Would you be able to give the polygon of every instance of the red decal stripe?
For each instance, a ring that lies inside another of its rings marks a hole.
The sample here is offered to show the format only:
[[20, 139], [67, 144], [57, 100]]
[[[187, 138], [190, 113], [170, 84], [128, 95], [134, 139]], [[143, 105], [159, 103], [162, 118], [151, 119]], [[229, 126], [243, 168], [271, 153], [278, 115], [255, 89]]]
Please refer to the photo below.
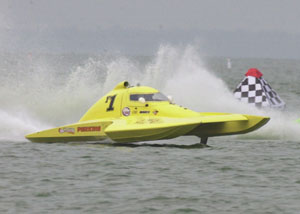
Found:
[[77, 128], [77, 132], [90, 132], [101, 131], [101, 126], [94, 126], [92, 127], [79, 127]]

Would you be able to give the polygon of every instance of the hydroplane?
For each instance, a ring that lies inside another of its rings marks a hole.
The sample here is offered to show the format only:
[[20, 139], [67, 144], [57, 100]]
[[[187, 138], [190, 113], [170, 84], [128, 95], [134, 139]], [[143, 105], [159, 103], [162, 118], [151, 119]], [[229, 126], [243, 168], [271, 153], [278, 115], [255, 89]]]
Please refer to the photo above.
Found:
[[158, 90], [151, 87], [137, 85], [131, 87], [128, 81], [124, 81], [115, 86], [115, 88], [95, 103], [82, 117], [77, 123], [71, 124], [49, 129], [26, 135], [25, 137], [32, 142], [62, 142], [85, 141], [99, 141], [108, 140], [118, 143], [128, 143], [144, 141], [152, 141], [175, 138], [181, 136], [196, 136], [200, 138], [200, 143], [207, 145], [208, 137], [242, 134], [257, 130], [269, 121], [269, 117], [240, 114], [205, 112], [197, 112], [173, 103], [170, 98], [164, 95]]

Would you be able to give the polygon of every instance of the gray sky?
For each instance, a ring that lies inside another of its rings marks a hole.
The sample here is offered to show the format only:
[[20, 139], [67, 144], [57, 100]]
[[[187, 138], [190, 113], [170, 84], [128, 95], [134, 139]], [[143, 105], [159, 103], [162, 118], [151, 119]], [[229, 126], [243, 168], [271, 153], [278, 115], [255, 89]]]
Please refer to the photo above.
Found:
[[[126, 50], [133, 53], [138, 49], [132, 46], [139, 45], [140, 52], [151, 53], [160, 42], [181, 43], [191, 43], [196, 40], [201, 42], [209, 53], [209, 48], [213, 49], [211, 55], [236, 55], [247, 56], [247, 51], [258, 43], [260, 49], [254, 50], [262, 53], [266, 57], [272, 53], [265, 52], [264, 43], [272, 50], [272, 44], [268, 38], [274, 42], [274, 46], [280, 44], [278, 51], [284, 47], [286, 42], [291, 48], [291, 53], [281, 53], [282, 57], [295, 55], [296, 45], [299, 51], [300, 33], [300, 1], [296, 0], [172, 0], [46, 0], [0, 0], [0, 40], [2, 49], [39, 49], [43, 51], [81, 51], [85, 52], [103, 49]], [[240, 50], [233, 52], [229, 50], [231, 44]], [[214, 43], [221, 43], [226, 45], [219, 45], [220, 51]], [[235, 43], [244, 43], [242, 48]], [[77, 44], [81, 42], [82, 50]], [[228, 47], [229, 53], [225, 54]]]

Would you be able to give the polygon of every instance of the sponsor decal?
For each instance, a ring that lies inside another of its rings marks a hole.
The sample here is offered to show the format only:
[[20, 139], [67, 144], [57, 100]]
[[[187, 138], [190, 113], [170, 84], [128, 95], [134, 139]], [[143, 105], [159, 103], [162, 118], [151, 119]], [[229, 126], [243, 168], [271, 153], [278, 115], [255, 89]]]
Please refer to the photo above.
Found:
[[157, 118], [151, 118], [147, 119], [143, 118], [140, 118], [134, 123], [139, 124], [155, 124], [162, 123], [162, 120], [161, 120]]
[[139, 118], [136, 122], [136, 124], [145, 124], [146, 122], [147, 121], [143, 118]]
[[90, 132], [101, 131], [101, 126], [93, 126], [89, 127], [77, 127], [77, 132]]
[[140, 114], [149, 114], [151, 112], [149, 111], [140, 111]]
[[153, 113], [155, 115], [157, 115], [158, 111], [159, 110], [154, 110]]
[[150, 124], [155, 123], [161, 123], [161, 121], [159, 119], [155, 118], [151, 118], [149, 119], [148, 120], [148, 121]]
[[124, 107], [122, 111], [122, 114], [125, 116], [129, 116], [130, 114], [130, 108], [126, 107]]
[[60, 128], [59, 127], [58, 132], [62, 134], [63, 133], [68, 133], [75, 134], [75, 129], [73, 128], [66, 127], [64, 128]]

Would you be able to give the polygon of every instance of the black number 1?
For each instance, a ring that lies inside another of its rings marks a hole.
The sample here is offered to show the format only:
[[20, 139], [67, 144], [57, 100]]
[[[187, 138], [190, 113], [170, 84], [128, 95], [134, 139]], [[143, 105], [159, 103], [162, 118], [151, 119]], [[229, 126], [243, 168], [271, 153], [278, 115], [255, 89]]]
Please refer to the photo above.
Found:
[[107, 101], [110, 100], [109, 107], [105, 110], [108, 111], [113, 111], [114, 109], [113, 105], [116, 97], [116, 95], [112, 95], [114, 96], [107, 96], [106, 99], [105, 103], [109, 102]]

